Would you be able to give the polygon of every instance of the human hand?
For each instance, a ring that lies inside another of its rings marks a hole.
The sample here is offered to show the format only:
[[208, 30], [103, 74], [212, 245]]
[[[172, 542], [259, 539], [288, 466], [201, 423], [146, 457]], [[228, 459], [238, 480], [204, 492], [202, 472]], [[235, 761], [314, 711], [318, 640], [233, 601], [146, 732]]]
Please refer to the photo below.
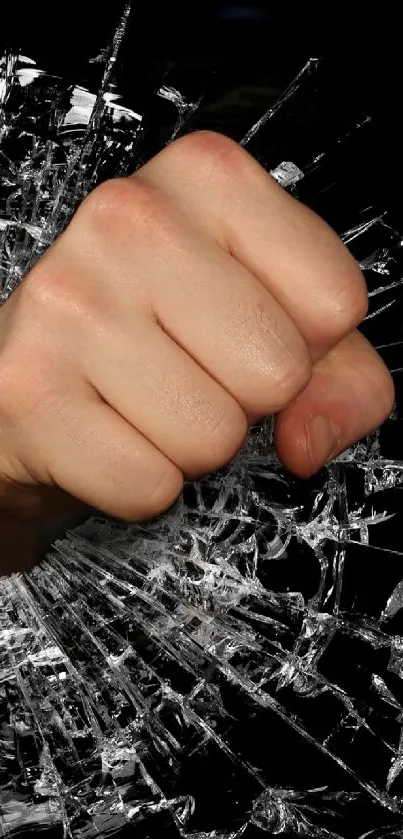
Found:
[[303, 478], [310, 475], [343, 449], [379, 425], [389, 415], [395, 398], [391, 378], [380, 357], [356, 328], [368, 310], [365, 283], [356, 263], [333, 231], [314, 214], [287, 194], [241, 147], [217, 133], [197, 132], [173, 143], [130, 178], [109, 180], [85, 199], [67, 228], [0, 310], [0, 504], [4, 518], [14, 514], [19, 522], [40, 520], [84, 503], [126, 520], [153, 518], [171, 505], [180, 493], [184, 480], [221, 467], [234, 456], [244, 440], [249, 424], [266, 415], [275, 414], [275, 444], [279, 456], [287, 468]]

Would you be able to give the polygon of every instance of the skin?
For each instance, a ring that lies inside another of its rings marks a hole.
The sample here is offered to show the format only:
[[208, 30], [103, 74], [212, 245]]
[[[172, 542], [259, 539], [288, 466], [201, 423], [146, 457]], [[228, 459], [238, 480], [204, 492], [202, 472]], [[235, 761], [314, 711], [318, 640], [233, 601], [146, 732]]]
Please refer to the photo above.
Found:
[[275, 414], [275, 442], [278, 455], [287, 468], [300, 477], [308, 477], [346, 447], [378, 426], [390, 414], [395, 396], [391, 377], [377, 353], [356, 329], [367, 312], [366, 286], [356, 263], [333, 231], [315, 214], [288, 195], [242, 148], [224, 136], [209, 132], [197, 132], [170, 145], [133, 176], [105, 182], [83, 201], [66, 231], [56, 241], [0, 311], [0, 527], [3, 572], [30, 564], [35, 557], [35, 536], [39, 522], [87, 504], [127, 521], [153, 518], [172, 505], [182, 489], [183, 481], [219, 468], [232, 459], [244, 441], [249, 424], [266, 415]]

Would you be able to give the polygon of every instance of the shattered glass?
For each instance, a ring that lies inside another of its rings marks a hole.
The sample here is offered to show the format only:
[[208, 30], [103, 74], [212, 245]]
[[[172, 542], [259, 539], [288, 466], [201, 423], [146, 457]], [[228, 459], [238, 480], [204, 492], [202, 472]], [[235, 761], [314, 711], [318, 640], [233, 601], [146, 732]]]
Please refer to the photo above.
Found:
[[[253, 839], [266, 836], [392, 839], [403, 835], [403, 624], [403, 549], [401, 543], [403, 471], [401, 389], [403, 222], [392, 191], [382, 185], [393, 179], [393, 160], [373, 159], [383, 110], [356, 96], [349, 99], [326, 61], [311, 57], [273, 100], [241, 130], [229, 120], [228, 129], [285, 187], [324, 216], [342, 236], [364, 270], [370, 294], [370, 311], [363, 327], [394, 373], [398, 397], [394, 411], [382, 428], [344, 453], [313, 479], [302, 482], [285, 472], [273, 451], [271, 419], [251, 429], [243, 450], [227, 468], [188, 485], [173, 509], [153, 522], [129, 525], [96, 515], [57, 541], [40, 564], [30, 572], [0, 579], [0, 836], [6, 837], [46, 836], [79, 839], [134, 836], [138, 839]], [[130, 10], [127, 5], [108, 49], [92, 59], [100, 83], [92, 90], [50, 74], [31, 57], [8, 50], [0, 60], [0, 291], [4, 301], [69, 220], [82, 196], [108, 176], [133, 172], [159, 144], [195, 128], [217, 126], [217, 114], [225, 112], [225, 101], [197, 82], [192, 90], [177, 85], [177, 69], [170, 67], [146, 103], [158, 124], [158, 103], [164, 104], [164, 123], [154, 135], [148, 109], [119, 96], [116, 81]]]

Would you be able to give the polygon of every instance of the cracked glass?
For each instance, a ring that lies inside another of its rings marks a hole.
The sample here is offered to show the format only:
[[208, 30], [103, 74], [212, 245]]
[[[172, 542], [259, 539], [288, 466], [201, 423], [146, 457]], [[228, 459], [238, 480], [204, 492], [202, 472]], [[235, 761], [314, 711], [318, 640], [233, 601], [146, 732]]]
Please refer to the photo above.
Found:
[[393, 156], [386, 160], [379, 142], [384, 103], [347, 93], [331, 61], [308, 57], [280, 90], [260, 92], [255, 110], [245, 108], [237, 123], [225, 89], [207, 75], [183, 80], [176, 64], [165, 67], [157, 84], [143, 97], [120, 95], [118, 81], [130, 24], [130, 4], [126, 5], [107, 46], [88, 61], [92, 87], [52, 74], [30, 55], [7, 48], [0, 59], [0, 297], [3, 302], [68, 222], [82, 197], [106, 177], [129, 174], [166, 142], [197, 127], [218, 127], [238, 139], [286, 189], [324, 216], [343, 238], [366, 274], [371, 307], [362, 329], [379, 350], [394, 375], [397, 398], [393, 412], [383, 427], [348, 450], [310, 481], [299, 481], [284, 470], [274, 453], [270, 418], [251, 429], [242, 451], [226, 469], [189, 484], [172, 510], [151, 523], [125, 524], [97, 514], [56, 541], [33, 571], [0, 579], [0, 834], [7, 839], [34, 835], [80, 839], [135, 836], [139, 839], [262, 839], [266, 836], [392, 839], [402, 835], [403, 551], [401, 540], [403, 469], [401, 403], [403, 222], [394, 189], [397, 176]]

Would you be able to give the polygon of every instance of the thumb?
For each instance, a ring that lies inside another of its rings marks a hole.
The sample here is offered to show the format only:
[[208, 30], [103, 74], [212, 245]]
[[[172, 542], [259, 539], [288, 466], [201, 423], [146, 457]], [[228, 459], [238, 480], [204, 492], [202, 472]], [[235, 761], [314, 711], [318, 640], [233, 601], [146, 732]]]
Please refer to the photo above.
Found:
[[392, 410], [394, 401], [394, 390], [392, 378], [380, 357], [368, 341], [356, 330], [342, 341], [314, 366], [310, 382], [294, 401], [276, 416], [275, 429], [275, 442], [277, 453], [285, 466], [300, 477], [308, 477], [349, 446], [377, 428], [389, 415]]

